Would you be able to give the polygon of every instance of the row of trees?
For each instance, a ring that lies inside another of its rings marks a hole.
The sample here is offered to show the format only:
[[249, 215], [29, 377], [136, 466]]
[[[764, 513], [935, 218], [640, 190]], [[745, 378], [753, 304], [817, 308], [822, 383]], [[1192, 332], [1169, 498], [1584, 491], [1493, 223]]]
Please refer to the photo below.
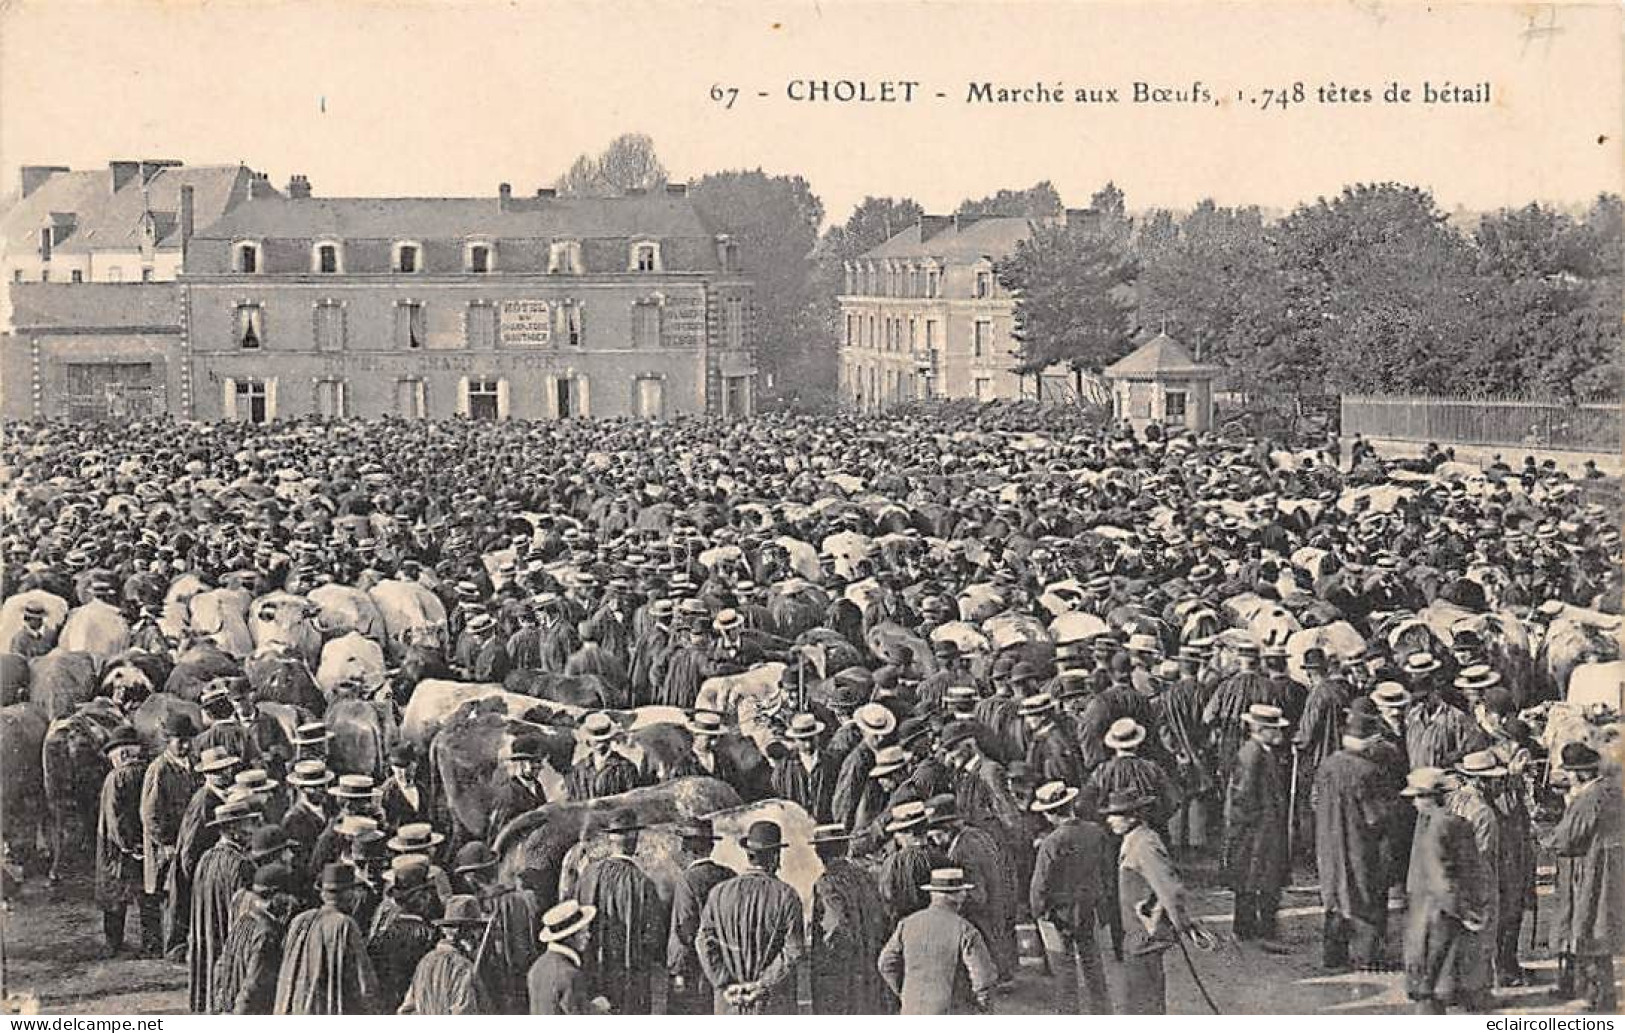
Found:
[[[998, 265], [999, 280], [1016, 294], [1020, 363], [1028, 371], [1060, 363], [1095, 372], [1163, 328], [1207, 360], [1227, 367], [1232, 385], [1250, 392], [1389, 392], [1616, 397], [1621, 370], [1624, 214], [1619, 196], [1603, 195], [1580, 217], [1539, 204], [1487, 214], [1472, 225], [1448, 217], [1426, 190], [1397, 184], [1355, 185], [1273, 220], [1255, 207], [1225, 208], [1206, 200], [1187, 214], [1155, 209], [1130, 217], [1123, 192], [1110, 182], [1090, 198], [1091, 220], [1063, 225], [1061, 195], [1048, 181], [963, 202], [958, 213], [1045, 219], [1025, 244]], [[755, 170], [715, 172], [690, 183], [690, 193], [705, 219], [741, 240], [743, 261], [755, 280], [761, 367], [779, 395], [809, 398], [832, 392], [844, 264], [918, 221], [925, 209], [911, 198], [868, 197], [843, 221], [823, 229], [824, 207], [805, 179]], [[663, 185], [668, 175], [648, 137], [629, 134], [595, 156], [583, 155], [557, 183], [564, 194], [611, 194]]]

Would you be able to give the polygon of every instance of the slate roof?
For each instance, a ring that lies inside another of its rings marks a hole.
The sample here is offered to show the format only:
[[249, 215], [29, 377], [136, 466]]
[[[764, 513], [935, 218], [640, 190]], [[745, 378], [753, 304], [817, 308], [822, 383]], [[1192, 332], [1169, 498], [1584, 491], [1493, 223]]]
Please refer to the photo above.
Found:
[[1164, 332], [1143, 344], [1138, 348], [1103, 371], [1108, 377], [1144, 376], [1181, 373], [1216, 373], [1216, 367], [1197, 363], [1186, 348]]
[[187, 185], [194, 187], [194, 225], [200, 228], [220, 217], [232, 203], [247, 197], [250, 172], [245, 166], [165, 167], [143, 185], [138, 174], [115, 194], [112, 189], [112, 171], [107, 168], [56, 173], [27, 196], [17, 199], [0, 217], [0, 235], [7, 253], [37, 249], [39, 230], [53, 223], [53, 216], [75, 215], [76, 229], [54, 247], [53, 252], [80, 253], [96, 250], [124, 251], [139, 248], [142, 238], [142, 218], [149, 209], [156, 215], [159, 248], [178, 248], [180, 188]]
[[688, 197], [661, 193], [611, 198], [518, 198], [506, 205], [497, 198], [324, 198], [294, 199], [281, 196], [247, 201], [210, 225], [199, 223], [195, 239], [318, 239], [461, 240], [467, 238], [518, 239], [635, 237], [664, 238], [713, 236]]
[[947, 262], [965, 262], [979, 260], [984, 257], [999, 259], [1012, 254], [1019, 242], [1030, 237], [1039, 223], [1035, 220], [1023, 217], [985, 217], [958, 227], [950, 221], [944, 227], [928, 234], [922, 242], [922, 227], [917, 224], [899, 232], [883, 243], [863, 254], [861, 258], [870, 260], [935, 258]]

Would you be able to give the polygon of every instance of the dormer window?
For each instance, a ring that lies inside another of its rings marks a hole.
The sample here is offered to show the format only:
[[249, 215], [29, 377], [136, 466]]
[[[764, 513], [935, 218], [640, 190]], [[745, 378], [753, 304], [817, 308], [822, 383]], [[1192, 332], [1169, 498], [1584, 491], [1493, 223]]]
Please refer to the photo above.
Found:
[[631, 250], [629, 271], [644, 272], [657, 272], [661, 269], [659, 244], [652, 242], [638, 242], [633, 245]]
[[579, 241], [556, 241], [550, 244], [548, 273], [553, 274], [579, 274], [584, 272]]
[[466, 247], [466, 259], [465, 266], [468, 272], [476, 274], [482, 274], [490, 272], [492, 268], [493, 248], [488, 242], [469, 243]]
[[975, 297], [979, 299], [989, 298], [992, 293], [992, 271], [983, 270], [976, 273], [975, 282]]
[[234, 246], [234, 256], [233, 267], [235, 272], [242, 274], [256, 274], [260, 272], [261, 265], [260, 244], [252, 242], [240, 242]]
[[312, 270], [321, 274], [337, 274], [342, 272], [342, 252], [340, 244], [334, 241], [323, 241], [315, 244], [312, 250]]
[[421, 268], [421, 249], [418, 244], [411, 242], [400, 242], [395, 245], [393, 268], [398, 273], [410, 274], [419, 272]]

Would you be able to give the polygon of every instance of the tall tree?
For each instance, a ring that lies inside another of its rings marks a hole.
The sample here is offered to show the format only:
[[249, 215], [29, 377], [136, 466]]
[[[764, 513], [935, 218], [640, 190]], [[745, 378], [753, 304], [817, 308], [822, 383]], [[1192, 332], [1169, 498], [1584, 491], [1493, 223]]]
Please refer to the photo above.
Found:
[[834, 296], [817, 289], [814, 258], [824, 208], [805, 180], [798, 176], [771, 176], [759, 170], [714, 172], [693, 183], [689, 192], [703, 218], [719, 232], [728, 232], [741, 245], [741, 265], [754, 281], [759, 367], [768, 378], [761, 385], [765, 392], [785, 396], [833, 391], [835, 373], [833, 348]]
[[997, 264], [996, 272], [1001, 284], [1015, 295], [1015, 336], [1021, 345], [1016, 368], [1025, 375], [1062, 361], [1075, 370], [1096, 372], [1129, 351], [1132, 307], [1129, 288], [1137, 273], [1137, 264], [1114, 236], [1082, 227], [1053, 224], [1036, 226], [1032, 235], [1018, 245], [1014, 253]]
[[629, 133], [616, 137], [598, 156], [580, 155], [556, 185], [560, 193], [569, 196], [618, 196], [634, 189], [655, 189], [667, 183], [668, 173], [656, 154], [653, 141], [647, 134]]
[[853, 259], [917, 223], [924, 214], [924, 208], [912, 199], [868, 196], [857, 206], [843, 224], [832, 226], [825, 232], [820, 244], [820, 257], [839, 263]]

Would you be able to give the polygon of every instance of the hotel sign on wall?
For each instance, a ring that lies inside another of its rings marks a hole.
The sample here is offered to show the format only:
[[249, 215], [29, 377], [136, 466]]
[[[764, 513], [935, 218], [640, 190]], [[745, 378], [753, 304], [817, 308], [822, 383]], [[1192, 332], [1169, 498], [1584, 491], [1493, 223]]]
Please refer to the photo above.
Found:
[[549, 343], [551, 334], [550, 304], [546, 301], [532, 300], [502, 300], [499, 309], [499, 331], [502, 346], [545, 345]]

